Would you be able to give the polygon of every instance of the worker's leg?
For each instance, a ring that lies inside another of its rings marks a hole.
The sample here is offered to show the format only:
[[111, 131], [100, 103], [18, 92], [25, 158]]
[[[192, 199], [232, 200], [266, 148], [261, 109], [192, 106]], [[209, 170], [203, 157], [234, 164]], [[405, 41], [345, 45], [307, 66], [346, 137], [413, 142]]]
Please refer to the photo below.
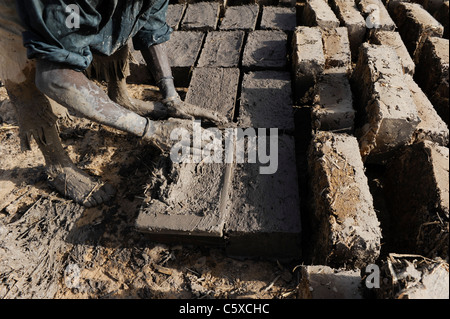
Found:
[[98, 182], [92, 177], [76, 167], [63, 148], [58, 133], [56, 125], [56, 117], [53, 112], [49, 101], [36, 87], [34, 83], [35, 75], [34, 65], [32, 63], [23, 73], [26, 77], [26, 81], [19, 83], [15, 83], [9, 79], [4, 83], [9, 96], [16, 108], [19, 121], [22, 150], [29, 150], [31, 137], [33, 136], [44, 156], [46, 164], [46, 171], [48, 175], [49, 183], [61, 194], [75, 201], [88, 207], [95, 206], [111, 199], [115, 192], [112, 186]]

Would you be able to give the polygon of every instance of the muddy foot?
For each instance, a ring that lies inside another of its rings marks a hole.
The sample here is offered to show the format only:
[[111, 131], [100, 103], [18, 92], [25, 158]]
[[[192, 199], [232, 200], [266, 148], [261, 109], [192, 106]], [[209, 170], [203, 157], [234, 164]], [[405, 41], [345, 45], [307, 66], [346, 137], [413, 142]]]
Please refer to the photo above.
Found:
[[55, 172], [51, 172], [51, 168], [49, 171], [49, 184], [57, 190], [62, 195], [73, 200], [79, 204], [83, 205], [88, 208], [96, 206], [111, 200], [115, 193], [114, 188], [109, 184], [104, 184], [101, 182], [97, 181], [81, 170], [75, 167], [65, 167]]

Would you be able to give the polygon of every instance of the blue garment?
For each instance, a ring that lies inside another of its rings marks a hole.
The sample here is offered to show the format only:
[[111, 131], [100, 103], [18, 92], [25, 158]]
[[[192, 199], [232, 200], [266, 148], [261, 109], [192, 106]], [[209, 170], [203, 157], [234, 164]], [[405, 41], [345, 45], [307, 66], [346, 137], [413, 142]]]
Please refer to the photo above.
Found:
[[[166, 24], [166, 14], [169, 0], [47, 0], [17, 0], [17, 8], [26, 30], [23, 34], [24, 45], [27, 49], [28, 59], [38, 58], [58, 63], [62, 63], [75, 70], [82, 71], [89, 67], [93, 58], [92, 52], [110, 56], [122, 47], [132, 38], [135, 50], [140, 50], [169, 40], [172, 29]], [[76, 4], [76, 11], [70, 10], [71, 6]]]

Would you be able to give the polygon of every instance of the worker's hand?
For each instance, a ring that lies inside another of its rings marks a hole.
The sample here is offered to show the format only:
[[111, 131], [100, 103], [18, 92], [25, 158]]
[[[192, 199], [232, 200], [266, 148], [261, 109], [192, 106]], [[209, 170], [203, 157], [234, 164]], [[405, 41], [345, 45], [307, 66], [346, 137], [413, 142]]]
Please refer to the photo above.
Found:
[[208, 110], [188, 103], [181, 100], [179, 96], [178, 96], [164, 100], [163, 102], [167, 108], [169, 116], [175, 118], [187, 119], [192, 120], [197, 119], [201, 119], [210, 121], [219, 126], [224, 124], [228, 121], [225, 117], [214, 111]]
[[[179, 146], [187, 148], [191, 154], [194, 152], [201, 152], [206, 145], [212, 141], [206, 137], [211, 136], [200, 126], [200, 122], [191, 120], [183, 119], [170, 118], [163, 121], [150, 121], [146, 132], [143, 138], [157, 147], [164, 153], [169, 153], [176, 142]], [[194, 143], [194, 139], [196, 139], [197, 143]]]

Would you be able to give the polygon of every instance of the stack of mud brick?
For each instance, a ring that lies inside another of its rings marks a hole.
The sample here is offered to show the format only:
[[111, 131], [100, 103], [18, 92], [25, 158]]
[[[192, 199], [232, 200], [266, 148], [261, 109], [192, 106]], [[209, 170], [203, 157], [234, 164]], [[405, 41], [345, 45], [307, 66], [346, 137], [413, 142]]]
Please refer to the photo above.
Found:
[[[429, 260], [448, 257], [448, 228], [449, 214], [448, 191], [448, 64], [448, 0], [309, 0], [301, 1], [279, 0], [203, 2], [189, 0], [170, 3], [167, 18], [174, 31], [167, 47], [177, 86], [185, 88], [187, 102], [222, 113], [231, 124], [242, 129], [278, 128], [278, 171], [271, 175], [261, 175], [257, 163], [170, 164], [171, 182], [147, 205], [142, 207], [136, 224], [139, 229], [160, 238], [174, 238], [223, 245], [232, 256], [299, 257], [306, 264], [321, 265], [302, 267], [301, 298], [363, 298], [361, 274], [367, 265], [376, 264], [393, 277], [389, 261], [380, 257], [392, 253], [421, 255]], [[411, 288], [426, 294], [436, 290], [419, 280], [406, 286], [378, 290], [380, 296], [418, 296]], [[150, 77], [140, 54], [133, 51], [132, 76], [127, 80], [141, 82]], [[372, 189], [374, 179], [380, 185], [381, 193]], [[391, 222], [386, 224], [386, 213]]]
[[[311, 263], [324, 265], [303, 267], [302, 295], [306, 297], [361, 298], [353, 289], [355, 276], [352, 272], [374, 262], [387, 268], [388, 262], [379, 259], [382, 245], [386, 244], [384, 235], [389, 233], [390, 247], [395, 247], [389, 253], [417, 254], [429, 258], [446, 259], [448, 255], [448, 228], [449, 214], [448, 191], [448, 26], [448, 1], [424, 1], [420, 4], [393, 0], [384, 3], [380, 0], [306, 0], [299, 8], [301, 18], [293, 36], [292, 70], [294, 75], [295, 101], [299, 108], [309, 110], [312, 134], [307, 156], [310, 199], [311, 236], [308, 255]], [[380, 223], [366, 172], [369, 167], [376, 167], [384, 173], [378, 176], [383, 182], [383, 197], [391, 222], [388, 226]], [[411, 282], [381, 295], [414, 297], [432, 295], [436, 287], [423, 285], [418, 278], [416, 283]], [[325, 282], [331, 283], [332, 289], [322, 289]], [[390, 272], [391, 280], [396, 274]]]
[[[189, 1], [169, 5], [168, 20], [174, 31], [167, 47], [177, 85], [187, 88], [186, 101], [204, 108], [216, 111], [227, 117], [231, 128], [236, 126], [244, 130], [253, 129], [259, 134], [270, 134], [270, 129], [276, 128], [278, 149], [271, 152], [277, 152], [278, 170], [273, 174], [260, 174], [260, 164], [248, 162], [247, 154], [243, 163], [189, 163], [172, 165], [172, 173], [175, 178], [164, 198], [164, 202], [155, 200], [141, 210], [137, 223], [139, 229], [160, 237], [168, 236], [224, 245], [229, 255], [242, 256], [267, 256], [280, 258], [301, 256], [300, 200], [299, 196], [295, 152], [293, 102], [291, 75], [289, 64], [289, 41], [296, 26], [296, 9], [291, 1], [275, 6], [270, 3], [216, 2], [212, 1], [202, 2]], [[135, 68], [141, 68], [143, 63], [136, 63]], [[195, 179], [182, 179], [190, 174]], [[185, 193], [176, 191], [180, 189], [186, 189]]]

